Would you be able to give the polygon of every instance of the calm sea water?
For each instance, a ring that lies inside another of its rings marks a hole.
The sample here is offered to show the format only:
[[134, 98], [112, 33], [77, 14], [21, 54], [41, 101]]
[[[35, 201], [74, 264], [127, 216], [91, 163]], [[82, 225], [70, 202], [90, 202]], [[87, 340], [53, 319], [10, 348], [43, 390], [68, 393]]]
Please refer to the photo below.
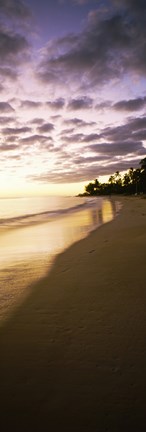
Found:
[[52, 197], [33, 198], [0, 199], [0, 318], [7, 317], [13, 307], [27, 295], [28, 295], [31, 284], [44, 275], [48, 271], [52, 264], [56, 255], [61, 252], [75, 242], [88, 235], [90, 231], [101, 225], [113, 219], [120, 208], [120, 204], [105, 198]]

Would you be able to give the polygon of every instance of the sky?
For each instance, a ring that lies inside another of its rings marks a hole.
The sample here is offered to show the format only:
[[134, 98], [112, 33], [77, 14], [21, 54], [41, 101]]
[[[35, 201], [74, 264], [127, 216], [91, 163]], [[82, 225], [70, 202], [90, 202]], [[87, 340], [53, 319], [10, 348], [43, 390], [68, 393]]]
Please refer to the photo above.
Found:
[[36, 195], [78, 194], [84, 191], [84, 185], [97, 178], [102, 182], [118, 170], [122, 173], [131, 167], [138, 168], [140, 162], [146, 155], [146, 0], [4, 0], [0, 0], [0, 169], [0, 197]]

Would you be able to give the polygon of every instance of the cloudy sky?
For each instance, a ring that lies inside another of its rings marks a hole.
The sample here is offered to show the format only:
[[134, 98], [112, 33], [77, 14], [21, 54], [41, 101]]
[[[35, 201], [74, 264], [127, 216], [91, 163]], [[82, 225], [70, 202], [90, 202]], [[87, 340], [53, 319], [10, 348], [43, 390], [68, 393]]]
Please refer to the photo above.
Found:
[[46, 193], [53, 194], [59, 193], [66, 194], [83, 192], [85, 184], [97, 177], [101, 180], [118, 170], [122, 172], [131, 166], [138, 167], [141, 159], [146, 156], [146, 0], [4, 0], [0, 0], [0, 159], [0, 196], [9, 196]]

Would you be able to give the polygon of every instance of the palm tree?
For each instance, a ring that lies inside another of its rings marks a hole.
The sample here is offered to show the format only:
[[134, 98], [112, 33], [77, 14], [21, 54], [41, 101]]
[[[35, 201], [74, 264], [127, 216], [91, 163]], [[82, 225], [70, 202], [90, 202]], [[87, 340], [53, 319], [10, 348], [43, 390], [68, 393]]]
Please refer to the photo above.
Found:
[[140, 161], [141, 169], [141, 175], [142, 191], [144, 193], [146, 193], [146, 158], [145, 158]]
[[146, 170], [146, 157], [140, 161], [141, 168], [142, 170]]
[[135, 192], [136, 194], [139, 192], [138, 188], [139, 190], [138, 185], [140, 184], [141, 176], [141, 170], [138, 168], [134, 170], [133, 173], [133, 184], [135, 188]]
[[85, 190], [89, 195], [93, 195], [94, 193], [94, 184], [90, 182], [86, 187], [85, 185]]
[[95, 179], [94, 184], [94, 191], [97, 193], [98, 192], [100, 187], [100, 183], [99, 183], [98, 179]]
[[123, 179], [123, 184], [124, 190], [126, 193], [130, 193], [130, 189], [132, 188], [130, 188], [131, 184], [131, 181], [129, 173], [125, 173]]
[[122, 189], [122, 183], [121, 176], [119, 171], [116, 171], [115, 176], [114, 175], [115, 179], [116, 186], [115, 191], [117, 193], [121, 193]]
[[109, 178], [108, 182], [112, 185], [115, 183], [115, 179], [114, 175], [111, 175]]

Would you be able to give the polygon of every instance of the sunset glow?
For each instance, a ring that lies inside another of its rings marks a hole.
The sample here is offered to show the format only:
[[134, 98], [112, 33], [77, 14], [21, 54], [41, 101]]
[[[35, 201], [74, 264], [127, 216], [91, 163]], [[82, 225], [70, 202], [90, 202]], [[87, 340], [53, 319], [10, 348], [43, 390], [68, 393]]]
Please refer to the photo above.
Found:
[[119, 0], [102, 1], [92, 0], [44, 0], [40, 2], [36, 0], [1, 0], [0, 5], [0, 55], [1, 59], [0, 74], [0, 149], [1, 153], [0, 180], [0, 196], [51, 195], [71, 195], [83, 192], [86, 183], [96, 178], [104, 179], [116, 171], [124, 171], [131, 166], [138, 167], [140, 161], [146, 154], [146, 64], [145, 60], [146, 16], [146, 5], [143, 1]]

